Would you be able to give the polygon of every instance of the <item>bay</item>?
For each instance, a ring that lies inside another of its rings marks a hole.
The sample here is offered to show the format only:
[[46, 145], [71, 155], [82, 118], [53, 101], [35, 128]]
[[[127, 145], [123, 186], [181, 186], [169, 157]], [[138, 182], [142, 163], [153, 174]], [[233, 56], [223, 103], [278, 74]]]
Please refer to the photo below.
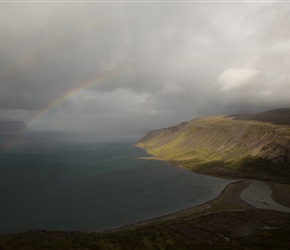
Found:
[[146, 220], [161, 216], [205, 202], [217, 196], [227, 184], [233, 181], [198, 174], [173, 166], [161, 161], [145, 160], [139, 160], [138, 157], [146, 156], [146, 152], [141, 149], [134, 147], [133, 143], [83, 143], [41, 143], [17, 147], [10, 151], [0, 153], [0, 233], [9, 233], [22, 232], [30, 230], [49, 230], [82, 231], [88, 232], [105, 230]]

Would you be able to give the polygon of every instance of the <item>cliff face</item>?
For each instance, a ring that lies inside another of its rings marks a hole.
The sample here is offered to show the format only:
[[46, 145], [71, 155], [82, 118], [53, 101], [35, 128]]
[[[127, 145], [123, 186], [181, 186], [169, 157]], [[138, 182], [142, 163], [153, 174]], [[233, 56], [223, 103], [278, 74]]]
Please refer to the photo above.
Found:
[[279, 109], [251, 115], [245, 115], [213, 116], [197, 118], [187, 122], [168, 128], [151, 131], [137, 142], [136, 146], [143, 148], [149, 153], [160, 159], [169, 161], [182, 167], [203, 173], [221, 176], [240, 177], [246, 177], [273, 180], [278, 180], [284, 182], [290, 182], [290, 109]]

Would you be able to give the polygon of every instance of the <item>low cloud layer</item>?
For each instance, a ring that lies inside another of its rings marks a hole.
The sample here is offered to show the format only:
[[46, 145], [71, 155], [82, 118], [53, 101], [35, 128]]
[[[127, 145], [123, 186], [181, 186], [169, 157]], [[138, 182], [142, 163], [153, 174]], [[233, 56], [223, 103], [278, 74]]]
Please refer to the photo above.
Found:
[[[150, 129], [164, 127], [192, 119], [197, 116], [213, 114], [262, 111], [273, 108], [289, 107], [290, 85], [289, 69], [290, 65], [290, 3], [275, 2], [231, 3], [191, 3], [169, 2], [149, 3], [137, 2], [131, 3], [101, 3], [95, 2], [79, 3], [27, 3], [0, 3], [0, 118], [26, 121], [33, 130], [47, 130], [92, 132], [104, 136], [126, 135], [131, 136], [140, 136]], [[85, 83], [95, 81], [86, 88], [79, 88]], [[110, 72], [109, 76], [99, 80], [99, 76]], [[70, 95], [66, 93], [75, 89], [80, 89]]]

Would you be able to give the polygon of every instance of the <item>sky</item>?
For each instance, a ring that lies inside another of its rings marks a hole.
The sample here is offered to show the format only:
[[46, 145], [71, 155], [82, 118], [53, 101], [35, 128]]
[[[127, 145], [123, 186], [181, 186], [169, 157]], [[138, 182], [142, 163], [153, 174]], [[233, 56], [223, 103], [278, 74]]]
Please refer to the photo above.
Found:
[[0, 1], [0, 119], [25, 121], [31, 130], [89, 132], [102, 137], [140, 137], [150, 130], [171, 126], [203, 115], [249, 113], [290, 106], [290, 2], [219, 2], [142, 1], [112, 2], [24, 2], [10, 2]]

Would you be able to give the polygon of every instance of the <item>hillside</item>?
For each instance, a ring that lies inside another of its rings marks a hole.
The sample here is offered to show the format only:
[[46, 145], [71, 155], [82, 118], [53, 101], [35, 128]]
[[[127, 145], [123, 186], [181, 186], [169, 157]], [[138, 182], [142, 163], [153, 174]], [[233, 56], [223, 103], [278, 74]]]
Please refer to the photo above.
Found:
[[276, 181], [290, 183], [290, 108], [287, 109], [278, 109], [250, 115], [225, 115], [202, 117], [191, 120], [172, 127], [151, 131], [137, 142], [135, 146], [143, 148], [156, 159], [165, 160], [177, 165], [200, 173], [226, 177], [242, 177]]

